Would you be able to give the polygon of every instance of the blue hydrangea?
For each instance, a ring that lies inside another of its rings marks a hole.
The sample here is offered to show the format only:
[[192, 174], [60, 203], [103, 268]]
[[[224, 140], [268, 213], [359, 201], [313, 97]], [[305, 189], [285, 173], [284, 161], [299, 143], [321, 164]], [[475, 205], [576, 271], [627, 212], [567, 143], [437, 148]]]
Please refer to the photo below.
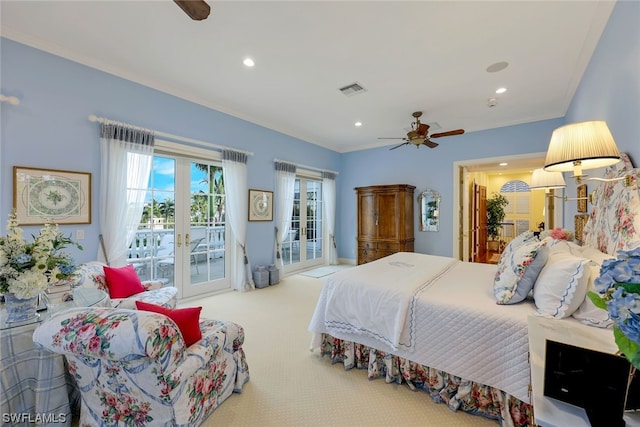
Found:
[[22, 253], [15, 258], [15, 263], [20, 266], [24, 265], [28, 265], [32, 260], [32, 256], [28, 254]]
[[640, 306], [638, 298], [638, 294], [625, 294], [623, 288], [619, 287], [612, 295], [612, 299], [607, 302], [607, 308], [611, 318], [623, 334], [635, 343], [640, 344], [640, 315], [637, 314], [640, 310]]
[[593, 282], [596, 288], [602, 295], [618, 283], [640, 283], [640, 247], [629, 251], [620, 250], [617, 255], [618, 259], [611, 259], [603, 261], [600, 271], [600, 276]]
[[640, 284], [640, 247], [635, 249], [626, 251], [618, 251], [617, 259], [605, 260], [602, 264], [599, 277], [594, 282], [596, 289], [606, 298], [606, 306], [610, 316], [620, 331], [630, 340], [640, 345], [640, 294], [625, 290], [624, 286], [616, 286], [623, 283]]
[[76, 270], [76, 266], [71, 264], [67, 265], [63, 264], [62, 265], [58, 265], [58, 267], [61, 273], [65, 275], [69, 275], [72, 273]]

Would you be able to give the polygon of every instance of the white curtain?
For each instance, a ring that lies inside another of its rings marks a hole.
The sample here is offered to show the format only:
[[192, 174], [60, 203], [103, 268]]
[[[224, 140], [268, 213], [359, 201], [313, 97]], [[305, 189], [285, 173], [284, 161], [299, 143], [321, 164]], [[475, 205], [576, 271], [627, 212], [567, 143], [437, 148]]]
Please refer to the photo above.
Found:
[[101, 175], [99, 211], [100, 215], [100, 231], [103, 245], [98, 252], [100, 260], [114, 266], [123, 266], [126, 262], [128, 249], [136, 234], [143, 209], [153, 158], [154, 135], [150, 131], [118, 123], [106, 123], [101, 125], [100, 139], [101, 151]]
[[336, 199], [336, 186], [335, 182], [336, 174], [334, 173], [326, 171], [322, 173], [323, 183], [322, 190], [323, 188], [323, 200], [325, 220], [324, 220], [326, 229], [329, 236], [328, 247], [328, 261], [330, 265], [335, 265], [339, 264], [338, 258], [337, 247], [335, 239], [335, 221]]
[[241, 292], [256, 289], [252, 278], [250, 262], [246, 249], [246, 235], [248, 216], [248, 195], [246, 162], [248, 158], [247, 154], [230, 150], [224, 150], [222, 163], [225, 187], [225, 193], [227, 214], [226, 219], [231, 228], [232, 247], [230, 257], [231, 264], [230, 279], [234, 289]]
[[280, 162], [275, 162], [276, 178], [276, 204], [276, 234], [275, 251], [276, 265], [281, 271], [284, 266], [282, 255], [282, 244], [286, 237], [289, 231], [291, 222], [294, 200], [294, 196], [296, 173], [296, 166], [291, 164]]

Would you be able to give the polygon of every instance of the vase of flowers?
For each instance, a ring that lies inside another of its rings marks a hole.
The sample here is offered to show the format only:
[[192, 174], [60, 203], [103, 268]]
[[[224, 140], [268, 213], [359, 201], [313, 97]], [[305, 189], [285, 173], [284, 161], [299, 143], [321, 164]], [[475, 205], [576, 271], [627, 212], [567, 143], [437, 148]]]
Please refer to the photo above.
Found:
[[63, 250], [70, 244], [82, 250], [82, 246], [74, 242], [67, 236], [61, 234], [57, 225], [48, 220], [40, 231], [38, 236], [34, 236], [31, 242], [24, 239], [22, 229], [18, 227], [16, 213], [12, 212], [9, 219], [6, 236], [0, 236], [0, 293], [4, 294], [7, 317], [6, 322], [14, 322], [27, 320], [36, 316], [36, 305], [38, 297], [47, 287], [61, 281], [68, 280], [74, 275], [76, 267], [70, 255]]
[[598, 293], [589, 292], [588, 296], [597, 307], [607, 310], [613, 323], [613, 331], [616, 344], [621, 352], [635, 368], [640, 368], [640, 247], [635, 249], [618, 251], [617, 258], [603, 261], [599, 276], [594, 283]]

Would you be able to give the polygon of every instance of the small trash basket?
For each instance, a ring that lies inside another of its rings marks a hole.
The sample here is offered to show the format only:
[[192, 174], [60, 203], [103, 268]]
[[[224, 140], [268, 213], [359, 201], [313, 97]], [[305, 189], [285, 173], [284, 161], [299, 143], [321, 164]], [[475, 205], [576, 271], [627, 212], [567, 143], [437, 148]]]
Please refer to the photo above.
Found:
[[269, 283], [270, 285], [274, 285], [279, 283], [279, 268], [278, 270], [275, 264], [271, 264], [268, 268], [269, 278]]
[[270, 277], [269, 271], [266, 266], [262, 265], [258, 265], [253, 273], [253, 278], [256, 288], [264, 288], [269, 286], [269, 275]]

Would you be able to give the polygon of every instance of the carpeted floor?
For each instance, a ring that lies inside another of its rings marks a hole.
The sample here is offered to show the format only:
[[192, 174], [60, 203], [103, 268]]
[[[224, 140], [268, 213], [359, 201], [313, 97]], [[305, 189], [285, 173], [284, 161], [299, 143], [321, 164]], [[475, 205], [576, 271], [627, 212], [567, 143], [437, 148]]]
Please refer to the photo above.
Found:
[[206, 427], [223, 426], [417, 426], [433, 427], [498, 426], [497, 422], [459, 412], [452, 412], [446, 405], [433, 403], [430, 397], [422, 391], [411, 392], [406, 385], [387, 384], [381, 379], [369, 381], [365, 371], [355, 369], [345, 372], [342, 365], [332, 365], [327, 358], [321, 358], [318, 353], [309, 351], [311, 336], [307, 329], [324, 279], [295, 275], [281, 279], [279, 284], [245, 293], [230, 292], [179, 305], [203, 305], [202, 316], [233, 321], [244, 327], [246, 337], [244, 345], [251, 377], [241, 394], [233, 394], [204, 422]]

